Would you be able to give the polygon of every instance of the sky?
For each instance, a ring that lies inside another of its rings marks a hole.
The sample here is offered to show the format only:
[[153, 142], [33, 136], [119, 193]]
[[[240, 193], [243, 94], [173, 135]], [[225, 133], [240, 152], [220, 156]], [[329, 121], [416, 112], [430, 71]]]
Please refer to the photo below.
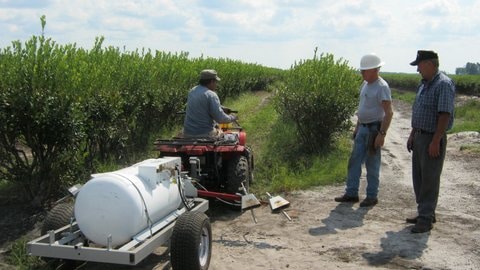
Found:
[[104, 46], [112, 46], [131, 51], [138, 49], [148, 49], [169, 52], [188, 52], [191, 57], [205, 57], [224, 58], [271, 67], [287, 69], [299, 61], [312, 58], [316, 47], [319, 53], [331, 53], [337, 59], [344, 59], [354, 68], [358, 68], [361, 57], [369, 53], [376, 53], [385, 63], [381, 71], [415, 73], [417, 68], [408, 64], [415, 59], [417, 50], [434, 50], [439, 54], [441, 70], [454, 74], [457, 67], [464, 67], [467, 62], [475, 63], [480, 62], [480, 1], [470, 0], [296, 0], [145, 0], [0, 0], [0, 50], [12, 45], [12, 41], [19, 40], [23, 43], [33, 36], [42, 34], [40, 19], [42, 15], [46, 16], [45, 36], [62, 45], [75, 43], [79, 48], [92, 49], [96, 37], [104, 36]]

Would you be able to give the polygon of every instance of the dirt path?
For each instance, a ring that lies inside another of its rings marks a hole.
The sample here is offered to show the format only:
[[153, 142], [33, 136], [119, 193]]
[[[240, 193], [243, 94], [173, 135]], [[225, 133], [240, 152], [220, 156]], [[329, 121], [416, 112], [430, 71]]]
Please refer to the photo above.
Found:
[[[239, 213], [216, 206], [209, 214], [212, 220], [213, 242], [210, 270], [240, 269], [411, 269], [480, 269], [480, 181], [479, 157], [460, 151], [460, 147], [467, 143], [480, 143], [480, 136], [476, 133], [457, 134], [449, 136], [448, 151], [443, 174], [439, 201], [437, 209], [437, 222], [431, 232], [422, 234], [410, 234], [411, 225], [405, 223], [405, 218], [416, 214], [411, 178], [411, 154], [406, 151], [405, 145], [409, 132], [410, 119], [409, 106], [395, 102], [395, 115], [383, 150], [379, 204], [372, 208], [360, 208], [358, 204], [337, 204], [332, 198], [343, 193], [344, 185], [324, 187], [283, 195], [292, 205], [286, 210], [293, 220], [289, 222], [282, 214], [272, 214], [267, 204], [254, 210], [258, 223], [254, 223], [249, 212]], [[135, 268], [88, 263], [79, 269], [171, 269], [168, 260], [168, 252], [162, 247]], [[363, 176], [360, 196], [365, 197], [365, 176]]]

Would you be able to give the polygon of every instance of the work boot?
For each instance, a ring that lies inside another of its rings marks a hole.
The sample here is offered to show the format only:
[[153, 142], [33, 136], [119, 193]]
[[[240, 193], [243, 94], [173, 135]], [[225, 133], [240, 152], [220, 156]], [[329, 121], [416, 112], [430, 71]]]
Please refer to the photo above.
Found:
[[431, 223], [416, 223], [414, 227], [411, 230], [412, 233], [424, 233], [430, 231], [433, 227]]
[[345, 194], [344, 195], [339, 197], [335, 197], [334, 201], [335, 200], [337, 202], [353, 202], [351, 203], [359, 202], [359, 197], [357, 196], [349, 196]]
[[367, 198], [369, 197], [365, 198], [360, 204], [360, 207], [368, 207], [376, 205], [378, 203], [378, 199], [376, 198]]
[[[418, 220], [418, 215], [417, 217], [411, 218], [406, 218], [406, 221], [407, 223], [416, 224]], [[436, 223], [436, 218], [437, 217], [433, 216], [432, 221], [432, 223]]]

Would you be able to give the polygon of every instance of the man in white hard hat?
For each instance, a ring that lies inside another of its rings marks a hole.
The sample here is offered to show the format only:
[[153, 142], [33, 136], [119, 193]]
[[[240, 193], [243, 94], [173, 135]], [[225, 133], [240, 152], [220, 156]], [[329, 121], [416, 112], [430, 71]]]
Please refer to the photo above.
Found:
[[361, 207], [369, 207], [378, 204], [379, 175], [381, 162], [381, 148], [384, 144], [385, 136], [390, 125], [393, 114], [392, 106], [391, 91], [387, 82], [379, 76], [380, 67], [384, 64], [378, 56], [372, 53], [365, 55], [361, 58], [360, 65], [361, 74], [364, 80], [360, 88], [360, 100], [357, 113], [357, 123], [353, 135], [354, 143], [348, 166], [348, 173], [346, 183], [346, 187], [344, 195], [334, 198], [338, 202], [347, 202], [354, 203], [359, 201], [359, 185], [362, 167], [365, 162], [367, 180], [366, 197], [360, 204]]
[[199, 80], [199, 84], [191, 89], [188, 95], [187, 102], [186, 115], [184, 121], [183, 137], [217, 137], [222, 133], [221, 129], [215, 128], [216, 123], [230, 123], [238, 118], [234, 115], [229, 115], [224, 112], [229, 109], [221, 106], [219, 98], [215, 91], [217, 87], [217, 83], [221, 80], [218, 76], [216, 71], [211, 69], [201, 70]]

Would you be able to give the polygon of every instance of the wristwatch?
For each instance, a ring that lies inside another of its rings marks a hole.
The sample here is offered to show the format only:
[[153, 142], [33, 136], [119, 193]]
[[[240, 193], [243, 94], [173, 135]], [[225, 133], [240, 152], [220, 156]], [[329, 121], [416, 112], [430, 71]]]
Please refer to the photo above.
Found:
[[380, 130], [379, 133], [384, 136], [386, 135], [386, 131], [382, 130]]

